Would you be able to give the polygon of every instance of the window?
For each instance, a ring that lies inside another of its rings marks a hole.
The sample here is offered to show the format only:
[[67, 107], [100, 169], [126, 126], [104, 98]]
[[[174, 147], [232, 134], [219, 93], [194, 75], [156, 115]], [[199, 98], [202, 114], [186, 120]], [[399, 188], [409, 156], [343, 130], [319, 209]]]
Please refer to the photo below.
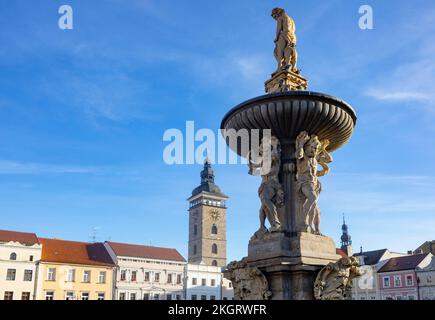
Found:
[[160, 280], [160, 273], [155, 273], [155, 278], [154, 276], [155, 279], [154, 280], [155, 282], [159, 282]]
[[197, 246], [195, 245], [193, 245], [193, 254], [196, 255], [197, 253]]
[[218, 265], [216, 260], [213, 260], [212, 262], [212, 266], [217, 266]]
[[74, 282], [75, 280], [75, 269], [69, 269], [67, 275], [67, 281], [70, 282]]
[[149, 282], [150, 280], [150, 272], [145, 272], [144, 277], [144, 281]]
[[211, 250], [213, 254], [217, 254], [218, 252], [218, 248], [216, 244], [214, 244], [213, 243], [212, 248]]
[[21, 295], [21, 300], [30, 300], [30, 292], [22, 292]]
[[166, 300], [172, 300], [172, 295], [171, 294], [167, 294], [166, 296]]
[[131, 274], [131, 281], [134, 282], [137, 280], [137, 271], [132, 271]]
[[207, 296], [205, 295], [201, 295], [201, 300], [207, 300]]
[[11, 281], [15, 281], [16, 273], [16, 269], [7, 269], [7, 273], [6, 280]]
[[181, 274], [178, 274], [177, 277], [177, 284], [181, 284], [182, 280], [182, 278]]
[[210, 298], [210, 300], [216, 300], [216, 297], [213, 295], [211, 295]]
[[47, 291], [45, 294], [45, 300], [53, 300], [54, 298], [54, 292], [52, 291]]
[[211, 286], [215, 287], [214, 286], [216, 285], [216, 280], [215, 279], [211, 279]]
[[154, 300], [159, 300], [159, 294], [154, 294]]
[[87, 292], [82, 292], [81, 295], [81, 300], [89, 300], [89, 293]]
[[32, 255], [29, 256], [29, 261], [33, 262], [32, 261], [34, 260], [34, 256]]
[[408, 286], [412, 286], [414, 285], [413, 280], [413, 276], [411, 275], [406, 275], [406, 285]]
[[228, 285], [229, 288], [232, 288], [232, 282], [229, 282]]
[[126, 279], [126, 270], [121, 270], [120, 279], [121, 281], [125, 281]]
[[149, 300], [150, 297], [148, 293], [145, 293], [143, 297], [143, 300]]
[[193, 228], [193, 234], [196, 235], [197, 235], [198, 231], [197, 225], [195, 224]]
[[216, 235], [218, 234], [218, 229], [216, 225], [213, 225], [211, 229], [211, 234]]
[[172, 283], [172, 274], [168, 274], [167, 277], [167, 283], [170, 284]]
[[10, 258], [8, 259], [12, 260], [16, 260], [17, 258], [17, 256], [15, 252], [14, 252], [10, 254]]
[[400, 275], [396, 275], [395, 277], [394, 275], [394, 286], [397, 287], [401, 287], [402, 285], [401, 277]]
[[33, 271], [31, 270], [24, 270], [24, 274], [23, 281], [32, 281], [32, 279]]
[[13, 300], [13, 292], [9, 291], [6, 291], [4, 294], [4, 300]]
[[432, 282], [432, 279], [431, 275], [427, 275], [427, 282], [430, 283]]
[[85, 283], [89, 283], [91, 279], [91, 271], [89, 270], [85, 270], [83, 274], [83, 282]]
[[393, 298], [391, 297], [386, 297], [385, 300], [393, 300]]
[[384, 287], [390, 287], [390, 277], [386, 276], [388, 277], [384, 277], [383, 279], [383, 283]]
[[136, 300], [136, 293], [130, 293], [130, 300]]
[[98, 300], [105, 300], [105, 293], [98, 293], [97, 301]]
[[403, 297], [399, 295], [399, 296], [396, 297], [397, 300], [403, 300]]
[[74, 300], [74, 292], [70, 291], [69, 291], [67, 292], [66, 292], [65, 296], [65, 300]]
[[119, 300], [125, 300], [125, 294], [126, 293], [123, 292], [119, 293]]
[[179, 294], [176, 295], [176, 300], [181, 300], [181, 295]]
[[206, 286], [206, 280], [204, 277], [201, 282], [202, 287], [203, 286]]
[[192, 278], [192, 285], [197, 285], [197, 278]]
[[408, 298], [408, 300], [415, 300], [415, 296], [411, 295], [409, 295]]
[[99, 274], [99, 283], [102, 284], [106, 283], [106, 272], [104, 271], [100, 271]]
[[56, 275], [56, 269], [54, 268], [49, 268], [48, 271], [47, 276], [47, 280], [50, 281], [55, 281]]
[[197, 300], [197, 295], [192, 295], [191, 298], [191, 300]]

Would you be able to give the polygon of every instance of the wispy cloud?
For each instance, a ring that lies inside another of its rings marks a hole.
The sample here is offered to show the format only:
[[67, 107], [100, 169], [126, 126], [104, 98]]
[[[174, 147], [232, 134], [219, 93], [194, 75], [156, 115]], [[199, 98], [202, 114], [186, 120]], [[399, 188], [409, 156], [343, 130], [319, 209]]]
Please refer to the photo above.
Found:
[[0, 161], [0, 174], [12, 174], [19, 175], [30, 174], [34, 175], [39, 174], [84, 174], [95, 173], [99, 170], [95, 167], [82, 166], [66, 165], [47, 164], [37, 163], [24, 162], [8, 161]]

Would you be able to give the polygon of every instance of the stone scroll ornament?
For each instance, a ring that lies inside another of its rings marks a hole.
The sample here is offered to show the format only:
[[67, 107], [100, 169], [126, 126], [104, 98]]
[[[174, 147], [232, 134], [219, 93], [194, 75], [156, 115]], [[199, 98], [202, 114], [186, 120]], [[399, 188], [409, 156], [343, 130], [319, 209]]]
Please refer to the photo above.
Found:
[[256, 267], [249, 267], [244, 259], [240, 261], [234, 261], [229, 264], [227, 268], [228, 279], [233, 283], [234, 295], [236, 300], [269, 300], [273, 294], [269, 289], [268, 281], [262, 272]]
[[[303, 131], [296, 137], [296, 151], [295, 155], [296, 159], [296, 191], [298, 203], [297, 208], [298, 231], [315, 233], [320, 235], [320, 210], [317, 204], [317, 200], [321, 190], [321, 185], [318, 177], [326, 175], [329, 171], [328, 163], [332, 162], [332, 157], [326, 150], [329, 144], [329, 140], [324, 140], [320, 141], [316, 135], [308, 135], [307, 131]], [[322, 170], [318, 170], [318, 165], [322, 166]]]
[[351, 299], [352, 283], [353, 279], [361, 275], [358, 260], [354, 257], [345, 257], [335, 262], [331, 262], [322, 269], [317, 276], [314, 285], [314, 296], [316, 300], [347, 300]]
[[[258, 190], [258, 194], [261, 202], [260, 212], [259, 210], [260, 227], [254, 235], [254, 238], [260, 238], [268, 232], [276, 232], [281, 231], [281, 223], [278, 217], [278, 209], [284, 205], [284, 192], [278, 177], [281, 165], [281, 149], [279, 140], [274, 136], [269, 137], [264, 137], [261, 142], [258, 152], [258, 156], [251, 152], [248, 155], [249, 174], [254, 175], [256, 171], [260, 173], [262, 180], [261, 184]], [[271, 227], [268, 230], [265, 225], [266, 217]]]

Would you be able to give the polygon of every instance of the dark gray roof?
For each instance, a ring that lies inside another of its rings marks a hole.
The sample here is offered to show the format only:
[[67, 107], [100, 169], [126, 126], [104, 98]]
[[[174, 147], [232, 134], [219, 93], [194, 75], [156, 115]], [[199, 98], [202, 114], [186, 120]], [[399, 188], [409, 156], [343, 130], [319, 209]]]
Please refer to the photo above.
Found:
[[398, 271], [405, 270], [415, 270], [416, 268], [429, 254], [420, 254], [416, 255], [412, 255], [399, 257], [395, 257], [388, 260], [386, 264], [378, 271], [379, 273], [384, 272]]
[[192, 191], [192, 196], [194, 196], [201, 193], [201, 192], [205, 192], [221, 196], [223, 197], [227, 197], [226, 195], [222, 193], [219, 187], [215, 184], [214, 179], [214, 173], [211, 164], [207, 159], [204, 164], [204, 167], [200, 174], [201, 178], [201, 184]]
[[367, 265], [374, 265], [378, 263], [387, 250], [388, 249], [382, 249], [378, 250], [363, 252], [359, 252], [361, 253], [354, 254], [354, 256], [364, 256], [364, 264]]

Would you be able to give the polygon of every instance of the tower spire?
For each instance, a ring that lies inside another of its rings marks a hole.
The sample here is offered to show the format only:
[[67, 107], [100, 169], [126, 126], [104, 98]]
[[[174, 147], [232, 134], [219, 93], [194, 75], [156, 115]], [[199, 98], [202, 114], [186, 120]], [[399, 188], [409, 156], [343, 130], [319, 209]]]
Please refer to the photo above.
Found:
[[341, 229], [342, 229], [341, 242], [341, 249], [345, 251], [347, 255], [351, 255], [352, 253], [352, 246], [351, 248], [352, 242], [351, 237], [349, 233], [348, 227], [345, 220], [345, 215], [343, 212], [343, 223]]

